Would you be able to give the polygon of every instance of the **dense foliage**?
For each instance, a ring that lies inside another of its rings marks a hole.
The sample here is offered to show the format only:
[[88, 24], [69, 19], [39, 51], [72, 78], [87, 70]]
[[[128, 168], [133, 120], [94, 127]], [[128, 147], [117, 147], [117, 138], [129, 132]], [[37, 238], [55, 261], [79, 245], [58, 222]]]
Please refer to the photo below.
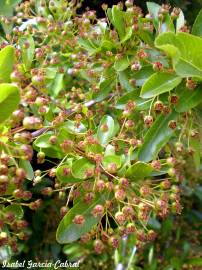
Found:
[[81, 14], [76, 11], [82, 7], [80, 1], [50, 0], [32, 0], [24, 2], [14, 0], [0, 2], [2, 34], [0, 41], [0, 242], [0, 262], [7, 260], [11, 262], [18, 258], [34, 259], [36, 261], [54, 261], [58, 259], [74, 261], [80, 259], [82, 269], [142, 269], [156, 270], [193, 269], [200, 269], [202, 264], [200, 242], [200, 234], [202, 188], [199, 184], [201, 176], [201, 133], [202, 113], [200, 105], [202, 101], [202, 11], [200, 11], [191, 29], [187, 26], [181, 9], [147, 1], [148, 14], [144, 15], [140, 7], [134, 5], [132, 0], [128, 0], [110, 8], [106, 5], [102, 5], [106, 18], [98, 19], [94, 11], [89, 10]]

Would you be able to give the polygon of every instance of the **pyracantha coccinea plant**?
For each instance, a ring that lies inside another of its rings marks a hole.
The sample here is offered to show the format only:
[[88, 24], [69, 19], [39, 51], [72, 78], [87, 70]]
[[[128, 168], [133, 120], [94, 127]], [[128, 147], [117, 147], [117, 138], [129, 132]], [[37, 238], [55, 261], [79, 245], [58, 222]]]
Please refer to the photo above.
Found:
[[197, 170], [200, 163], [200, 130], [194, 108], [202, 101], [201, 81], [202, 77], [202, 38], [198, 37], [197, 26], [190, 33], [181, 10], [167, 5], [160, 6], [154, 3], [148, 2], [148, 14], [143, 14], [142, 10], [130, 1], [109, 8], [103, 5], [106, 15], [104, 19], [97, 19], [95, 11], [89, 10], [80, 15], [76, 13], [81, 4], [77, 1], [41, 1], [27, 1], [17, 6], [12, 17], [1, 16], [1, 21], [5, 34], [1, 36], [0, 67], [0, 119], [1, 123], [0, 152], [0, 247], [10, 247], [14, 253], [18, 251], [17, 239], [26, 240], [29, 236], [28, 224], [23, 218], [23, 210], [27, 207], [36, 212], [46, 198], [53, 198], [52, 202], [59, 200], [63, 202], [60, 211], [61, 218], [56, 235], [57, 241], [62, 244], [78, 241], [92, 249], [99, 255], [108, 248], [117, 249], [123, 237], [132, 237], [134, 245], [139, 249], [156, 238], [157, 234], [150, 226], [150, 219], [164, 220], [171, 213], [181, 214], [182, 208], [180, 201], [181, 185], [184, 179], [185, 159], [192, 155]]

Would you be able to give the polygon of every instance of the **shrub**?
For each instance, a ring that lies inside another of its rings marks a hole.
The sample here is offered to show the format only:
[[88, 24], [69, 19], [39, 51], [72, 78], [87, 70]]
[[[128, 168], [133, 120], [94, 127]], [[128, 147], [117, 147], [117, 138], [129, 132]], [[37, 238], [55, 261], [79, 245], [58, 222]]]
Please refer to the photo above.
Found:
[[[118, 265], [117, 255], [126, 238], [130, 249], [134, 247], [129, 262], [123, 262], [130, 268], [136, 249], [140, 252], [147, 249], [155, 239], [162, 220], [170, 220], [171, 214], [181, 214], [182, 208], [180, 196], [182, 188], [189, 185], [187, 177], [193, 178], [200, 169], [200, 114], [199, 105], [202, 100], [201, 84], [202, 74], [202, 30], [200, 25], [202, 18], [200, 11], [191, 31], [186, 25], [182, 11], [164, 4], [160, 6], [152, 2], [147, 2], [148, 12], [144, 17], [141, 9], [130, 0], [109, 8], [103, 4], [106, 18], [98, 19], [95, 12], [90, 10], [77, 16], [78, 1], [49, 1], [42, 0], [25, 2], [15, 7], [13, 16], [13, 6], [4, 4], [9, 12], [0, 18], [4, 33], [1, 38], [0, 65], [0, 112], [1, 132], [0, 145], [1, 149], [0, 162], [0, 230], [1, 259], [4, 260], [26, 251], [26, 243], [32, 233], [33, 224], [38, 222], [37, 211], [47, 223], [44, 234], [51, 243], [57, 225], [56, 239], [59, 244], [65, 244], [63, 251], [71, 260], [97, 255], [88, 261], [89, 267], [93, 268], [93, 263], [103, 262], [103, 255], [108, 256], [116, 249], [115, 258]], [[188, 171], [190, 157], [195, 167]], [[47, 256], [43, 254], [39, 256], [44, 260]]]

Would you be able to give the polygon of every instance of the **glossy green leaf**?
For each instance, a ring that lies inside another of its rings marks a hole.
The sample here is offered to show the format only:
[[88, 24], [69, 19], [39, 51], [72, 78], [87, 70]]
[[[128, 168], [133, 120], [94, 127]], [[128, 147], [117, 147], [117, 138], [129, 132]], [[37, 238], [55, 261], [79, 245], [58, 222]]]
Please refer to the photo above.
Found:
[[147, 43], [151, 46], [153, 47], [154, 41], [154, 37], [150, 31], [143, 31], [142, 27], [137, 33], [137, 35], [140, 39], [141, 40], [145, 43]]
[[30, 163], [30, 161], [26, 160], [24, 160], [20, 159], [19, 164], [19, 166], [25, 170], [26, 172], [26, 179], [31, 180], [34, 178], [34, 172], [32, 167]]
[[198, 87], [192, 91], [191, 91], [184, 87], [184, 88], [181, 87], [178, 92], [179, 100], [175, 107], [175, 110], [178, 112], [186, 112], [200, 104], [202, 101], [202, 89], [200, 86]]
[[78, 41], [78, 44], [86, 50], [91, 54], [92, 54], [96, 53], [98, 49], [92, 42], [92, 41], [80, 38]]
[[201, 9], [196, 18], [192, 28], [192, 32], [190, 32], [194, 35], [201, 36], [202, 38], [202, 9]]
[[[102, 194], [102, 195], [95, 199], [92, 204], [88, 205], [82, 201], [77, 202], [77, 203], [64, 217], [60, 223], [57, 230], [56, 237], [57, 241], [61, 244], [69, 243], [73, 242], [77, 240], [84, 234], [88, 232], [99, 222], [99, 218], [95, 218], [91, 213], [93, 208], [98, 204], [104, 204], [109, 195], [103, 194]], [[75, 224], [72, 222], [74, 218], [74, 216], [80, 214], [84, 216], [85, 220], [85, 221], [83, 225], [79, 225]]]
[[[33, 38], [30, 34], [29, 36], [25, 36], [20, 38], [19, 43], [21, 48], [22, 54], [22, 59], [24, 64], [26, 68], [26, 69], [30, 69], [34, 56], [35, 50], [35, 43]], [[26, 47], [26, 43], [28, 43], [28, 48], [24, 48]]]
[[201, 147], [201, 143], [199, 139], [191, 138], [190, 139], [190, 147], [194, 150], [193, 155], [194, 164], [197, 171], [198, 170], [200, 169], [201, 156], [201, 152], [202, 148]]
[[53, 135], [52, 131], [51, 133], [43, 134], [36, 139], [34, 143], [34, 145], [35, 145], [40, 148], [47, 148], [52, 146], [52, 144], [50, 144], [49, 140], [52, 135]]
[[132, 27], [130, 26], [131, 27], [127, 27], [125, 36], [122, 38], [121, 43], [124, 43], [130, 39], [133, 33]]
[[128, 67], [130, 64], [130, 62], [127, 55], [115, 61], [114, 66], [115, 70], [119, 72], [122, 71], [123, 71], [128, 68]]
[[64, 86], [64, 82], [63, 77], [64, 79], [64, 74], [59, 73], [59, 74], [56, 75], [52, 84], [50, 88], [50, 91], [53, 96], [53, 97], [57, 97], [60, 92], [63, 88]]
[[172, 32], [175, 32], [175, 28], [173, 22], [173, 21], [168, 13], [167, 15], [166, 13], [164, 21], [161, 25], [160, 30], [160, 32], [164, 33], [162, 32], [170, 32], [168, 31]]
[[108, 144], [105, 149], [105, 153], [104, 156], [111, 155], [115, 155], [115, 147], [113, 146], [114, 145]]
[[17, 108], [20, 101], [20, 92], [18, 88], [14, 85], [6, 83], [2, 83], [1, 85], [0, 83], [0, 123], [6, 120], [11, 114]]
[[11, 248], [7, 245], [3, 245], [5, 246], [1, 246], [0, 249], [0, 263], [3, 263], [3, 261], [10, 261], [12, 254]]
[[148, 222], [149, 229], [150, 228], [156, 230], [160, 230], [161, 228], [161, 223], [155, 218], [150, 218]]
[[133, 77], [136, 81], [136, 85], [138, 86], [142, 86], [148, 78], [149, 77], [153, 74], [154, 74], [154, 69], [153, 71], [152, 67], [147, 65], [148, 66], [143, 66], [139, 71], [134, 73]]
[[14, 62], [15, 56], [15, 51], [13, 47], [9, 45], [10, 46], [7, 46], [3, 49], [0, 52], [0, 82], [10, 82], [10, 75], [13, 69]]
[[176, 120], [178, 114], [175, 112], [173, 112], [166, 116], [160, 114], [152, 126], [147, 132], [145, 136], [143, 145], [139, 148], [138, 154], [139, 160], [146, 162], [151, 161], [151, 160], [156, 158], [158, 154], [161, 149], [169, 140], [173, 135], [174, 134], [174, 130], [170, 129], [168, 126], [169, 121], [172, 120]]
[[50, 133], [43, 134], [36, 139], [33, 144], [34, 148], [35, 149], [39, 151], [41, 149], [46, 155], [46, 156], [54, 158], [59, 158], [59, 159], [63, 157], [64, 155], [64, 154], [61, 150], [61, 149], [58, 144], [56, 144], [54, 145], [49, 142], [50, 137], [54, 134], [52, 132], [48, 132]]
[[99, 144], [89, 144], [85, 146], [85, 152], [88, 153], [98, 153], [96, 154], [100, 153], [100, 155], [103, 151], [103, 147]]
[[158, 36], [155, 42], [156, 47], [163, 50], [171, 57], [173, 62], [173, 66], [177, 74], [182, 77], [194, 77], [202, 79], [202, 53], [201, 49], [202, 43], [202, 38], [187, 33], [179, 32], [176, 34], [169, 32]]
[[139, 92], [137, 89], [133, 91], [124, 95], [119, 99], [118, 100], [115, 106], [115, 108], [122, 110], [124, 110], [127, 103], [127, 102], [132, 101], [134, 101], [136, 105], [136, 110], [146, 110], [150, 108], [151, 103], [151, 99], [144, 99], [139, 97]]
[[156, 3], [152, 2], [147, 2], [147, 8], [150, 14], [151, 14], [153, 18], [153, 22], [156, 29], [157, 31], [158, 29], [158, 23], [159, 25], [158, 16], [159, 9], [162, 7]]
[[112, 10], [112, 20], [113, 18], [112, 22], [118, 33], [121, 40], [124, 39], [125, 35], [125, 27], [124, 16], [124, 12], [120, 11], [117, 6], [113, 6], [111, 12]]
[[179, 31], [181, 27], [183, 27], [185, 24], [185, 20], [184, 15], [182, 10], [180, 10], [180, 13], [176, 21], [176, 31]]
[[[105, 115], [101, 120], [98, 129], [97, 133], [97, 137], [99, 141], [102, 145], [106, 145], [111, 139], [114, 135], [115, 124], [113, 118], [111, 116], [107, 115]], [[106, 125], [108, 130], [103, 132], [102, 130], [102, 126], [105, 125]]]
[[99, 102], [105, 99], [112, 90], [112, 87], [111, 87], [113, 80], [113, 78], [106, 78], [108, 79], [104, 79], [100, 82], [99, 87], [100, 88], [99, 92], [94, 94], [93, 97], [93, 99], [97, 102]]
[[84, 257], [86, 252], [85, 248], [82, 244], [78, 243], [70, 243], [72, 244], [65, 245], [63, 248], [63, 253], [68, 256], [68, 260], [70, 261], [74, 261], [74, 262], [79, 260], [79, 258]]
[[63, 165], [58, 167], [56, 171], [56, 175], [57, 179], [61, 182], [60, 183], [64, 184], [73, 183], [81, 182], [81, 179], [78, 179], [73, 176], [71, 171], [70, 170], [70, 174], [66, 175], [64, 173], [64, 169], [66, 168], [71, 169], [71, 164], [65, 164]]
[[87, 178], [86, 173], [86, 171], [90, 169], [90, 170], [94, 170], [95, 167], [96, 166], [87, 159], [85, 158], [81, 158], [79, 159], [72, 164], [72, 174], [75, 178], [80, 179], [85, 179]]
[[126, 173], [127, 177], [129, 177], [133, 179], [141, 179], [150, 175], [153, 170], [153, 168], [149, 164], [142, 162], [139, 161], [137, 162], [128, 168]]
[[5, 207], [3, 211], [5, 213], [10, 213], [10, 212], [14, 214], [16, 219], [22, 219], [24, 215], [24, 212], [21, 206], [19, 205], [10, 205], [6, 207]]
[[151, 75], [142, 87], [142, 89], [140, 95], [143, 98], [150, 98], [155, 97], [161, 94], [169, 91], [173, 89], [180, 83], [182, 79], [175, 75], [166, 73], [156, 73], [152, 75]]
[[127, 72], [128, 71], [122, 71], [118, 73], [119, 79], [119, 81], [124, 90], [128, 91], [129, 92], [134, 90], [134, 87], [130, 84], [129, 79]]
[[71, 120], [67, 120], [64, 124], [64, 126], [67, 130], [69, 133], [77, 135], [75, 134], [82, 134], [86, 132], [86, 126], [85, 128], [84, 124], [80, 123], [79, 127], [75, 122]]
[[122, 157], [117, 155], [108, 155], [104, 157], [102, 163], [104, 167], [106, 167], [111, 163], [113, 163], [117, 165], [117, 168], [120, 168], [122, 164]]
[[[0, 3], [0, 15], [4, 16], [5, 17], [9, 17], [13, 16], [14, 7], [23, 0], [1, 0]], [[13, 23], [11, 22], [8, 24], [7, 24], [3, 22], [1, 22], [3, 29], [6, 34], [10, 34], [12, 31]]]

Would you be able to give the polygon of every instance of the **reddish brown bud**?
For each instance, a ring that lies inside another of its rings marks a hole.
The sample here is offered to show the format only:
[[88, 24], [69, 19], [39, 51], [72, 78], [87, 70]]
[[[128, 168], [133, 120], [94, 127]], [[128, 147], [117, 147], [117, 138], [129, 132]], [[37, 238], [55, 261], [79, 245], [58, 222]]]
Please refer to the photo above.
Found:
[[83, 215], [76, 215], [73, 220], [73, 223], [80, 225], [83, 225], [85, 221], [85, 219]]

